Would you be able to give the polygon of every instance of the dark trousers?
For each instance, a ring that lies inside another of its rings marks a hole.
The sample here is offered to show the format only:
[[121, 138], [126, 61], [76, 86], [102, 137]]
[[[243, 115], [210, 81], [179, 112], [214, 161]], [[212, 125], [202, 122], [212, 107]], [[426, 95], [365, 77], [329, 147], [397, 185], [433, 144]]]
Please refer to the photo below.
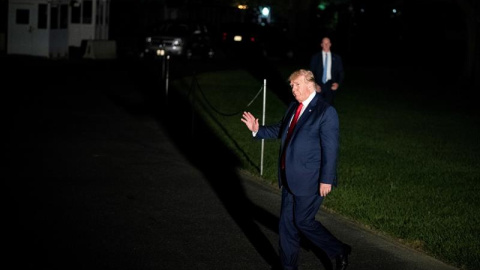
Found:
[[326, 253], [328, 257], [333, 258], [341, 253], [343, 248], [343, 243], [337, 239], [319, 222], [314, 219], [324, 198], [318, 195], [306, 196], [296, 196], [289, 192], [287, 188], [282, 187], [282, 200], [279, 227], [280, 259], [284, 269], [293, 270], [298, 268], [298, 258], [300, 250], [300, 239], [302, 235], [317, 247], [321, 249]]
[[334, 104], [334, 100], [336, 91], [334, 91], [331, 89], [332, 85], [332, 80], [328, 81], [325, 84], [321, 83], [319, 84], [321, 88], [321, 94], [324, 100], [328, 103], [333, 106]]

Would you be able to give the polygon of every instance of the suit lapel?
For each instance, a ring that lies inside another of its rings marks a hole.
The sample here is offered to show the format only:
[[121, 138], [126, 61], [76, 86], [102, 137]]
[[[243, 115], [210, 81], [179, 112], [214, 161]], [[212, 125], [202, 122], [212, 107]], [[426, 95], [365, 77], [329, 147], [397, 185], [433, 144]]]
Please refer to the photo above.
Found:
[[[303, 113], [298, 120], [295, 128], [293, 132], [292, 136], [290, 140], [293, 141], [296, 134], [302, 127], [309, 118], [317, 105], [318, 102], [321, 97], [320, 93], [316, 93], [316, 94], [312, 100], [309, 104], [305, 109]], [[283, 127], [281, 141], [282, 139], [282, 148], [283, 148], [287, 133], [290, 122], [295, 112], [296, 106], [295, 102], [293, 102], [288, 109], [287, 112], [284, 126]]]
[[283, 128], [281, 132], [282, 132], [281, 139], [282, 137], [282, 145], [284, 141], [285, 141], [289, 125], [292, 118], [295, 112], [296, 106], [296, 102], [292, 102], [289, 107], [285, 116], [286, 117], [284, 123]]
[[305, 109], [303, 113], [298, 120], [293, 134], [292, 133], [292, 137], [294, 136], [296, 132], [302, 128], [303, 124], [307, 121], [316, 105], [318, 101], [319, 94], [317, 93], [309, 104]]
[[320, 65], [320, 69], [319, 69], [320, 71], [318, 75], [319, 77], [320, 75], [320, 80], [322, 75], [323, 75], [324, 65], [323, 65], [325, 60], [324, 57], [323, 50], [321, 53], [321, 58], [320, 56], [321, 60]]

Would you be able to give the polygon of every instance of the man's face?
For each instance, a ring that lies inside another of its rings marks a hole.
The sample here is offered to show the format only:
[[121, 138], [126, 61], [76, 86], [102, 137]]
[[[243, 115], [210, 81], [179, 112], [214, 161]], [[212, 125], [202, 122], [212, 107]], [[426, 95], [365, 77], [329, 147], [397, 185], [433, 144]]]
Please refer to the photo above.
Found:
[[331, 44], [330, 39], [326, 38], [324, 38], [323, 40], [322, 38], [321, 46], [323, 50], [323, 51], [328, 52], [330, 51]]
[[298, 76], [298, 77], [290, 81], [290, 85], [292, 89], [292, 93], [298, 102], [302, 102], [307, 99], [310, 94], [311, 94], [311, 90], [308, 88], [308, 84], [305, 80], [304, 76]]

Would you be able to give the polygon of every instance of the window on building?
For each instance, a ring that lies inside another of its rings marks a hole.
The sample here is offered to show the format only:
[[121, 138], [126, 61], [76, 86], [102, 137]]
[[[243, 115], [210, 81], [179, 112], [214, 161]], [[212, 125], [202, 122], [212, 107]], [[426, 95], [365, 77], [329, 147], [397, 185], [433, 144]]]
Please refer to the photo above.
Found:
[[17, 9], [16, 12], [16, 24], [29, 24], [29, 16], [30, 18], [29, 10], [27, 9]]
[[105, 22], [108, 26], [109, 22], [109, 16], [110, 12], [109, 7], [110, 3], [107, 1], [105, 5]]
[[83, 1], [82, 16], [82, 23], [85, 24], [91, 24], [92, 22], [93, 7], [93, 3], [92, 0], [85, 0]]
[[48, 12], [47, 5], [48, 4], [39, 4], [38, 9], [38, 29], [47, 29]]
[[59, 18], [58, 6], [51, 6], [50, 11], [51, 12], [50, 29], [58, 29], [59, 27], [59, 23], [58, 16]]
[[96, 14], [96, 24], [99, 25], [102, 23], [103, 19], [103, 3], [102, 5], [101, 1], [97, 1]]
[[60, 29], [66, 29], [68, 26], [68, 5], [62, 4], [60, 7]]
[[73, 3], [71, 10], [72, 13], [71, 18], [71, 22], [72, 24], [76, 24], [80, 23], [81, 16], [81, 5], [79, 3], [75, 2]]

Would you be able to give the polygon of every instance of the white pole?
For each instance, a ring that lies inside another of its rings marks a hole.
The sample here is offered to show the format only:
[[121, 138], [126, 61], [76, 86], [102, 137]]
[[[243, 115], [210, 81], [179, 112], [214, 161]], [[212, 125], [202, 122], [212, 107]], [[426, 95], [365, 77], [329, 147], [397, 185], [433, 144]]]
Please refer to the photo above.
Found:
[[[265, 125], [266, 104], [266, 79], [264, 79], [263, 96], [263, 104], [262, 121], [262, 125]], [[263, 175], [263, 169], [264, 151], [264, 139], [262, 139], [261, 144], [261, 158], [260, 171], [260, 175]]]
[[169, 63], [170, 55], [167, 55], [166, 58], [165, 73], [166, 71], [165, 87], [166, 93], [166, 97], [168, 97], [169, 80]]

